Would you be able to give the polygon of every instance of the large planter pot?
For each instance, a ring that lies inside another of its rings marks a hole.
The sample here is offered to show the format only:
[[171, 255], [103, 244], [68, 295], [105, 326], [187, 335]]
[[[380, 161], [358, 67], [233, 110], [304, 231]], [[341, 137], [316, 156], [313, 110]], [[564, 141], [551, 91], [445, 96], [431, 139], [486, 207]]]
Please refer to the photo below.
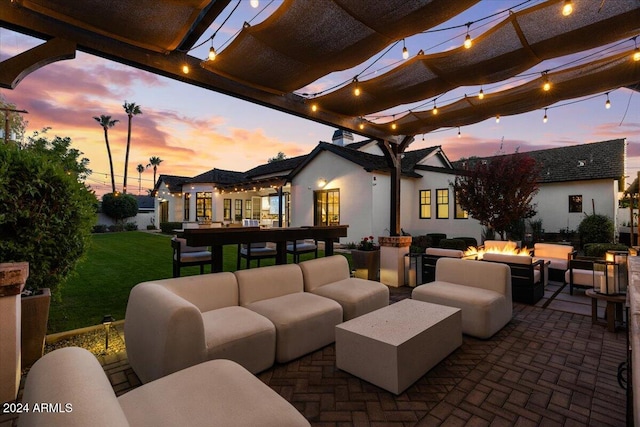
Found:
[[377, 281], [379, 277], [380, 259], [380, 249], [371, 251], [352, 250], [351, 253], [355, 271], [355, 277], [365, 279]]
[[22, 369], [28, 368], [32, 365], [43, 355], [49, 312], [50, 302], [51, 296], [50, 289], [44, 288], [41, 293], [29, 296], [22, 296], [21, 303], [22, 318], [21, 322], [22, 334], [21, 342], [22, 352]]

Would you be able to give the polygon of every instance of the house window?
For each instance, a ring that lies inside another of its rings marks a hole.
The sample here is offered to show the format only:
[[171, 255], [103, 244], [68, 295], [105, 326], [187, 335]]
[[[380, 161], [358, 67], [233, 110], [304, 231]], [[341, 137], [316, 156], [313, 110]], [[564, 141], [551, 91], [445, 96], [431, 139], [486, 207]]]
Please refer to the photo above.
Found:
[[244, 218], [249, 219], [253, 218], [252, 217], [251, 215], [252, 209], [252, 201], [250, 200], [245, 200]]
[[190, 219], [190, 205], [191, 193], [185, 193], [184, 196], [184, 210], [183, 215], [184, 221], [189, 221]]
[[437, 207], [437, 218], [442, 219], [449, 218], [449, 194], [448, 189], [436, 189]]
[[212, 192], [196, 192], [196, 219], [205, 218], [212, 219]]
[[461, 207], [459, 203], [459, 196], [456, 192], [455, 199], [455, 214], [454, 218], [457, 219], [468, 219], [468, 212]]
[[236, 221], [242, 221], [243, 217], [242, 212], [243, 214], [243, 200], [239, 199], [235, 199], [234, 202], [234, 217]]
[[420, 190], [419, 193], [420, 201], [420, 205], [419, 218], [423, 219], [427, 219], [431, 218], [431, 190]]
[[314, 225], [340, 225], [340, 196], [339, 189], [333, 189], [331, 190], [322, 190], [314, 191]]
[[570, 195], [568, 199], [569, 201], [569, 212], [574, 212], [581, 213], [583, 209], [582, 206], [582, 195]]
[[224, 211], [223, 219], [229, 221], [231, 220], [231, 199], [224, 199], [223, 202], [223, 213]]

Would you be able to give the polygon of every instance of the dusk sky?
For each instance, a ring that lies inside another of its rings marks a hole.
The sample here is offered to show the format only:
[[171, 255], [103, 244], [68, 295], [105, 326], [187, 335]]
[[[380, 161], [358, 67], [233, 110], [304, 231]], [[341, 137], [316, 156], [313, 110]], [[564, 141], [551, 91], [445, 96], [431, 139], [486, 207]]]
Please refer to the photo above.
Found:
[[[80, 52], [75, 59], [51, 64], [29, 75], [13, 90], [0, 89], [0, 95], [7, 101], [30, 113], [24, 116], [28, 123], [27, 135], [44, 127], [51, 127], [50, 135], [70, 136], [74, 147], [84, 152], [93, 171], [87, 182], [99, 195], [110, 190], [109, 168], [102, 129], [92, 117], [105, 114], [121, 121], [109, 131], [117, 187], [121, 191], [127, 131], [127, 117], [122, 107], [125, 100], [140, 105], [144, 114], [134, 117], [129, 169], [129, 193], [138, 194], [138, 164], [146, 165], [152, 155], [163, 159], [157, 173], [193, 176], [214, 168], [243, 171], [263, 163], [281, 151], [290, 157], [309, 153], [319, 141], [330, 141], [334, 128], [330, 127], [142, 71]], [[503, 152], [526, 151], [627, 137], [628, 145], [627, 174], [633, 179], [640, 169], [640, 93], [625, 89], [609, 92], [611, 108], [605, 109], [605, 93], [580, 102], [564, 102], [548, 107], [548, 122], [543, 124], [544, 110], [539, 110], [517, 116], [502, 117], [498, 125], [493, 119], [462, 128], [458, 139], [458, 129], [446, 129], [418, 136], [409, 150], [440, 145], [451, 160], [474, 155], [482, 156], [495, 154], [502, 144]], [[418, 35], [405, 40], [411, 54], [421, 49], [433, 53], [459, 46], [464, 37], [465, 28]], [[42, 41], [0, 28], [0, 62], [42, 42]], [[521, 2], [505, 0], [486, 0], [442, 26], [447, 27], [473, 21]], [[252, 9], [248, 1], [242, 1], [237, 11], [222, 28], [214, 40], [216, 48], [232, 37], [244, 21], [250, 21], [259, 9]], [[331, 86], [354, 75], [361, 66], [352, 70], [333, 74], [311, 85], [306, 91], [315, 91]], [[397, 63], [401, 60], [401, 44], [374, 65], [374, 70]], [[142, 195], [153, 186], [153, 172], [149, 169], [142, 174]], [[226, 17], [236, 2], [232, 2], [203, 37], [209, 37]], [[273, 2], [251, 25], [256, 24], [268, 16], [281, 3]], [[204, 59], [209, 44], [190, 54]], [[570, 58], [559, 58], [553, 64], [567, 64]], [[443, 100], [455, 100], [456, 93], [444, 95]], [[465, 93], [477, 92], [477, 88], [462, 88]], [[476, 35], [485, 32], [487, 28], [477, 29]], [[549, 68], [545, 62], [535, 69]]]

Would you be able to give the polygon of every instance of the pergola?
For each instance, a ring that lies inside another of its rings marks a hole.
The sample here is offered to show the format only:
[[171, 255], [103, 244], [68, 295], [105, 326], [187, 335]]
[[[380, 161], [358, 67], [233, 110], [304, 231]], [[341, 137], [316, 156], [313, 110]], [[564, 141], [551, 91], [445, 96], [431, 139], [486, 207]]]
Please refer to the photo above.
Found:
[[[257, 26], [246, 25], [236, 38], [211, 61], [190, 55], [189, 51], [208, 37], [214, 21], [232, 0], [127, 0], [70, 2], [62, 0], [0, 0], [0, 26], [43, 39], [47, 42], [0, 63], [0, 87], [14, 89], [27, 74], [52, 62], [73, 58], [79, 50], [211, 90], [376, 139], [384, 152], [391, 171], [391, 236], [400, 235], [400, 158], [415, 136], [441, 128], [469, 125], [493, 117], [524, 113], [565, 100], [625, 87], [640, 87], [640, 52], [635, 41], [640, 33], [640, 0], [550, 0], [515, 12], [474, 39], [472, 48], [461, 47], [432, 55], [421, 52], [387, 72], [368, 79], [356, 75], [350, 82], [325, 94], [309, 94], [300, 92], [308, 85], [336, 71], [350, 69], [379, 54], [385, 48], [405, 38], [426, 31], [450, 19], [476, 4], [478, 0], [377, 1], [343, 0], [284, 1], [273, 14]], [[502, 91], [463, 98], [444, 106], [435, 104], [440, 95], [459, 87], [486, 85], [508, 80], [544, 61], [618, 42], [616, 51], [561, 70], [549, 70]], [[386, 112], [421, 100], [427, 106], [392, 114]], [[568, 2], [575, 11], [566, 16], [561, 11]]]

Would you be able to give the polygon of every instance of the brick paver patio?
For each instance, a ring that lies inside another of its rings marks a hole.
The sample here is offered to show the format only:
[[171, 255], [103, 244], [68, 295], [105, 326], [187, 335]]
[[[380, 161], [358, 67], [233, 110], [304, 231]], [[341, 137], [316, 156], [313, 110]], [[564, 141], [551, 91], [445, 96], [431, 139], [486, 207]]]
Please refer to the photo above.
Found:
[[[542, 309], [542, 301], [534, 307], [514, 303], [514, 319], [502, 330], [489, 340], [480, 340], [464, 336], [463, 345], [403, 393], [397, 396], [337, 369], [335, 365], [334, 344], [287, 364], [279, 364], [258, 375], [260, 379], [290, 402], [315, 426], [537, 426], [625, 426], [625, 392], [617, 383], [618, 364], [626, 360], [626, 332], [611, 333], [601, 326], [591, 324], [591, 317], [548, 307]], [[141, 384], [122, 353], [101, 360], [117, 395]], [[579, 291], [576, 297], [560, 299], [559, 308], [571, 303], [587, 305], [583, 293]], [[406, 298], [411, 288], [392, 289], [391, 302]], [[0, 419], [0, 427], [11, 425], [13, 420]], [[551, 285], [547, 297], [555, 290]], [[583, 312], [579, 306], [573, 311]]]

